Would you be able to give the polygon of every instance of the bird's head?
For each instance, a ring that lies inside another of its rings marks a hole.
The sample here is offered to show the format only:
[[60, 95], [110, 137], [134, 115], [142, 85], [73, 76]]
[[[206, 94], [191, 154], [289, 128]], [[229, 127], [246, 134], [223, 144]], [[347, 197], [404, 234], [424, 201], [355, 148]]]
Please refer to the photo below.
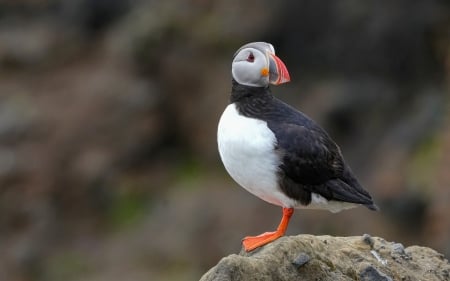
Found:
[[289, 82], [290, 78], [288, 71], [285, 65], [275, 54], [274, 48], [271, 44], [264, 42], [253, 42], [245, 45], [238, 49], [234, 56], [232, 64], [232, 76], [239, 84], [256, 87], [266, 87], [270, 84], [278, 85], [279, 84]]

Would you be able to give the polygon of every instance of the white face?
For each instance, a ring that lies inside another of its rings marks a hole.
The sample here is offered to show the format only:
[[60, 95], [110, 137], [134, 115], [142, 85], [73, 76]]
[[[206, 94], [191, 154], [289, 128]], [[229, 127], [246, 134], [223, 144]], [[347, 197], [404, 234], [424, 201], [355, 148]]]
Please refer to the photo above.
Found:
[[268, 73], [269, 67], [269, 60], [266, 54], [259, 50], [251, 47], [247, 47], [241, 49], [236, 55], [233, 61], [232, 66], [232, 76], [239, 84], [248, 86], [261, 87], [265, 87], [269, 85], [269, 77]]

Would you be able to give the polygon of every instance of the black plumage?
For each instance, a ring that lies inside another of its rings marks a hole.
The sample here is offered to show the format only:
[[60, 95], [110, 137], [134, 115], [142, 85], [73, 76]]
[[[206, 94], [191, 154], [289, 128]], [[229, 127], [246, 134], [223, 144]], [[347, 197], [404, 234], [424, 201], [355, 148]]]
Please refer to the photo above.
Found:
[[281, 159], [278, 175], [279, 188], [289, 197], [299, 201], [303, 206], [311, 203], [312, 193], [318, 194], [328, 200], [340, 201], [361, 204], [372, 210], [378, 209], [368, 192], [362, 187], [343, 158], [340, 149], [325, 131], [311, 119], [299, 111], [276, 98], [272, 95], [269, 87], [252, 87], [239, 84], [233, 78], [231, 97], [231, 103], [235, 104], [239, 113], [244, 116], [259, 119], [267, 122], [267, 126], [275, 135], [277, 142], [275, 151]]

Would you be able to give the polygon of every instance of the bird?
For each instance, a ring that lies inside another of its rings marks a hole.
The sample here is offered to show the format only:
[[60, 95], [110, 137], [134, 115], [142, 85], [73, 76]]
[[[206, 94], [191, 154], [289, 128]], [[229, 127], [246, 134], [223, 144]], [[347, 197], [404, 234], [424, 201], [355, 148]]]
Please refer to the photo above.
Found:
[[339, 147], [322, 127], [305, 114], [272, 95], [270, 85], [279, 85], [290, 81], [290, 75], [284, 62], [275, 55], [275, 50], [272, 44], [264, 42], [252, 42], [242, 46], [234, 54], [231, 68], [232, 82], [229, 102], [219, 120], [217, 132], [217, 140], [219, 155], [228, 174], [241, 186], [252, 194], [269, 203], [282, 207], [282, 218], [276, 230], [256, 236], [247, 236], [242, 239], [243, 248], [248, 252], [265, 245], [284, 235], [295, 209], [319, 209], [328, 210], [334, 213], [361, 205], [375, 211], [379, 209], [368, 192], [362, 186], [343, 157]]

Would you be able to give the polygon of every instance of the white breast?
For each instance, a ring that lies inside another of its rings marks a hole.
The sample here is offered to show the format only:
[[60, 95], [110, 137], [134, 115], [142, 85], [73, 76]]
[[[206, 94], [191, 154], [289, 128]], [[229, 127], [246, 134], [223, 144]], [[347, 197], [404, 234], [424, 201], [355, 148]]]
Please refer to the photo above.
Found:
[[279, 157], [274, 151], [276, 140], [274, 133], [267, 127], [267, 123], [261, 120], [242, 116], [238, 112], [234, 104], [230, 104], [225, 110], [220, 119], [218, 129], [218, 146], [220, 155], [225, 168], [234, 180], [249, 192], [270, 203], [285, 207], [295, 207], [297, 202], [283, 194], [278, 187], [277, 178], [277, 174], [280, 161]]

